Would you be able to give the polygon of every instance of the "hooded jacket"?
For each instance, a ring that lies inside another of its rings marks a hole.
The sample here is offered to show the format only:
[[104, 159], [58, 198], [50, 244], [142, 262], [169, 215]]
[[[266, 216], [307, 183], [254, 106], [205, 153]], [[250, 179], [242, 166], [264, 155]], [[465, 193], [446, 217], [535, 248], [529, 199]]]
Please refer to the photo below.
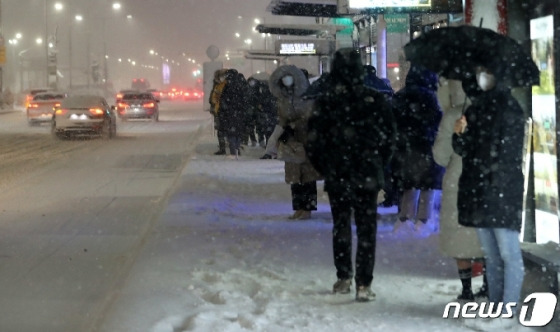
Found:
[[[308, 135], [307, 129], [307, 125], [313, 103], [312, 101], [304, 100], [302, 96], [309, 86], [309, 82], [299, 68], [291, 65], [278, 67], [272, 74], [269, 80], [269, 85], [271, 93], [277, 98], [278, 108], [279, 125], [283, 127], [284, 131], [280, 144], [289, 146], [293, 143], [303, 146], [306, 144]], [[321, 177], [313, 167], [306, 156], [304, 161], [300, 163], [285, 161], [285, 181], [289, 184], [310, 182], [319, 180]], [[294, 80], [293, 85], [289, 87], [285, 86], [281, 79], [288, 75], [292, 76]], [[285, 147], [280, 146], [278, 151], [282, 150], [286, 151]]]
[[332, 70], [324, 84], [325, 92], [317, 97], [315, 110], [308, 124], [309, 132], [307, 148], [309, 157], [315, 167], [325, 177], [325, 190], [353, 195], [357, 191], [377, 192], [384, 184], [384, 169], [391, 157], [393, 151], [395, 135], [395, 122], [391, 112], [390, 105], [385, 95], [364, 85], [364, 69], [359, 55], [355, 51], [342, 49], [336, 52], [333, 61]]

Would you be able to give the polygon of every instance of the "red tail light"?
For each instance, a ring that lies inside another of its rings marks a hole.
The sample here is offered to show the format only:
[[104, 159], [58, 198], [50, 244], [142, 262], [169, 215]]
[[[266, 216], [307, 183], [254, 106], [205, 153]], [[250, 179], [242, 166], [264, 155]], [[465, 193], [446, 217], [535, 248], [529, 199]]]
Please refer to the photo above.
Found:
[[124, 94], [120, 94], [120, 93], [116, 95], [116, 99], [122, 99], [123, 95]]
[[91, 108], [93, 109], [89, 109], [89, 112], [94, 115], [101, 115], [105, 112], [101, 109], [97, 108]]
[[39, 104], [35, 103], [30, 103], [28, 107], [31, 108], [38, 108], [39, 106]]
[[54, 107], [60, 107], [61, 104], [59, 103], [55, 103]]
[[56, 115], [63, 115], [67, 113], [69, 111], [66, 109], [57, 109], [55, 112]]
[[118, 108], [125, 108], [129, 106], [127, 103], [118, 102], [120, 103], [117, 104]]
[[154, 108], [155, 106], [156, 105], [152, 102], [148, 102], [150, 103], [144, 103], [143, 106], [145, 108]]

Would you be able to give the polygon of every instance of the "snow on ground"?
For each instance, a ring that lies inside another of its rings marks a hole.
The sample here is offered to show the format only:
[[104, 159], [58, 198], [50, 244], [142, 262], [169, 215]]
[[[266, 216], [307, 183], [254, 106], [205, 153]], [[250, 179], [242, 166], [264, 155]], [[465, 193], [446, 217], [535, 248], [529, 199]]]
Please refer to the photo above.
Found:
[[[442, 318], [445, 305], [454, 299], [461, 289], [454, 261], [439, 254], [437, 233], [422, 237], [413, 230], [392, 234], [396, 208], [378, 209], [382, 216], [379, 224], [376, 261], [373, 286], [378, 298], [372, 303], [356, 303], [353, 292], [347, 295], [332, 295], [331, 288], [336, 279], [331, 246], [331, 218], [327, 199], [319, 182], [319, 208], [311, 220], [291, 221], [286, 218], [292, 213], [289, 186], [284, 183], [283, 163], [276, 160], [259, 160], [262, 148], [246, 148], [238, 161], [211, 154], [216, 150], [215, 139], [207, 135], [198, 146], [165, 210], [153, 235], [146, 245], [103, 327], [103, 331], [144, 331], [161, 332], [186, 331], [467, 331], [460, 321]], [[474, 279], [474, 288], [479, 289], [481, 277]]]

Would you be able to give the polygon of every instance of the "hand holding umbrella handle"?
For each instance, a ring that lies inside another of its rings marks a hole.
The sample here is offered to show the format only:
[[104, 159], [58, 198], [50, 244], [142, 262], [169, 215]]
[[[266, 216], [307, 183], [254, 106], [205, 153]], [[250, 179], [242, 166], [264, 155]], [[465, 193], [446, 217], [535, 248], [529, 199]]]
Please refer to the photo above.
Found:
[[462, 116], [460, 119], [456, 120], [454, 127], [454, 133], [458, 134], [459, 135], [465, 132], [467, 126], [467, 122], [465, 116]]

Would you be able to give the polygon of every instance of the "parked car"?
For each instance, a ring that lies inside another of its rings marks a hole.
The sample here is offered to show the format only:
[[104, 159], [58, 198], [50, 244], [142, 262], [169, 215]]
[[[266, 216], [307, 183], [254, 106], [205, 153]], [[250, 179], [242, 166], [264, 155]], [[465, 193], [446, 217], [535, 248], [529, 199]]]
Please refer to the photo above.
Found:
[[52, 135], [58, 138], [64, 138], [73, 135], [93, 134], [98, 135], [106, 139], [114, 138], [116, 135], [116, 117], [114, 107], [111, 107], [103, 97], [92, 95], [77, 95], [70, 96], [62, 100], [59, 107], [56, 107], [52, 119]]
[[51, 121], [54, 110], [55, 107], [59, 106], [62, 100], [67, 97], [67, 94], [62, 92], [44, 92], [36, 94], [33, 98], [29, 103], [26, 109], [27, 120], [29, 125], [39, 124]]
[[159, 99], [155, 98], [152, 93], [146, 92], [135, 92], [131, 93], [125, 93], [117, 103], [117, 112], [119, 117], [123, 120], [131, 119], [148, 118], [154, 121], [159, 121]]

